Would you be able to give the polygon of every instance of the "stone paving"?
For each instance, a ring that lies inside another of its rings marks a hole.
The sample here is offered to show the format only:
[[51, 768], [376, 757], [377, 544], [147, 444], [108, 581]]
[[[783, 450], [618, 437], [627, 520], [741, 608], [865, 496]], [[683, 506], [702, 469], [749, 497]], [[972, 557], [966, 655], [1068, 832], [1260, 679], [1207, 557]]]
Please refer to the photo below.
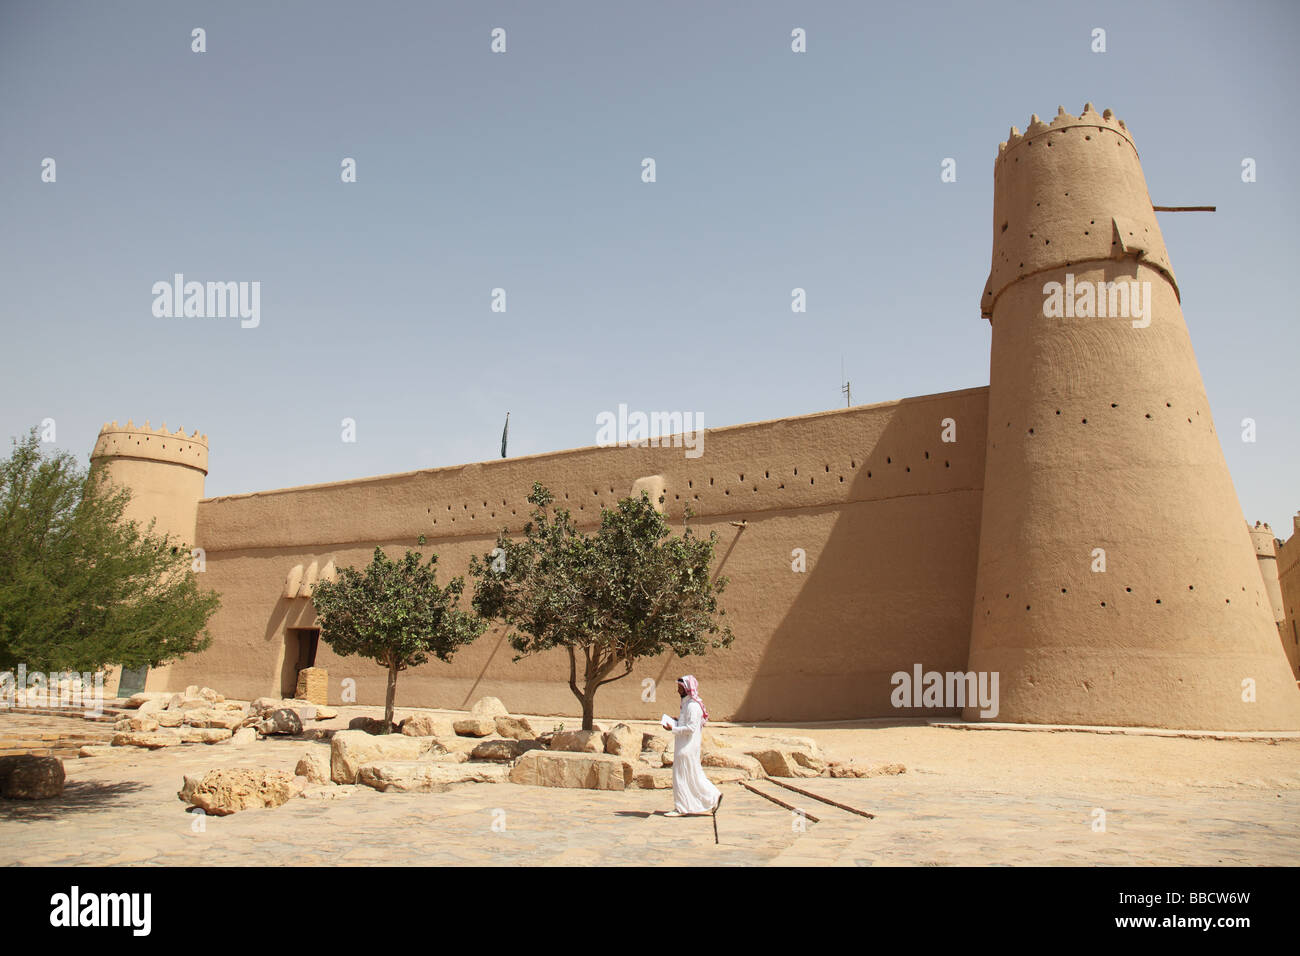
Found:
[[[183, 776], [226, 765], [288, 769], [311, 747], [328, 755], [328, 743], [272, 738], [244, 748], [194, 745], [65, 761], [69, 781], [62, 798], [36, 803], [0, 800], [0, 864], [7, 865], [634, 865], [1300, 865], [1300, 741], [1253, 742], [965, 731], [924, 726], [839, 728], [827, 733], [806, 727], [761, 729], [812, 736], [835, 754], [854, 748], [909, 766], [902, 776], [790, 781], [804, 789], [877, 815], [870, 820], [762, 782], [759, 786], [821, 819], [800, 829], [797, 815], [734, 784], [725, 786], [716, 847], [709, 817], [667, 818], [671, 791], [600, 792], [524, 787], [507, 784], [464, 784], [436, 794], [383, 794], [363, 786], [333, 788], [331, 800], [298, 798], [279, 808], [203, 819], [175, 797]], [[1105, 832], [1094, 829], [1097, 808], [1105, 810]]]

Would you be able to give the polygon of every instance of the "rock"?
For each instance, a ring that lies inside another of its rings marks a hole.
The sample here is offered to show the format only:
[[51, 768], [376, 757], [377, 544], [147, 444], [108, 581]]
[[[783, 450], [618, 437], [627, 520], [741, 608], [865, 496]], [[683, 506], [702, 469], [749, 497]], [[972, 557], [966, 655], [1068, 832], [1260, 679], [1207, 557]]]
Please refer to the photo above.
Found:
[[159, 729], [159, 724], [157, 720], [147, 714], [143, 716], [130, 716], [119, 719], [114, 725], [114, 729], [121, 731], [151, 733]]
[[830, 777], [843, 778], [863, 778], [906, 773], [905, 765], [896, 763], [868, 766], [832, 761], [825, 770]]
[[400, 760], [382, 762], [362, 767], [358, 775], [358, 782], [381, 791], [414, 792], [439, 792], [447, 789], [451, 784], [469, 782], [499, 783], [508, 781], [509, 768], [499, 764], [479, 764]]
[[198, 692], [197, 696], [201, 697], [210, 703], [219, 703], [225, 700], [224, 696], [218, 693], [214, 690], [208, 687], [202, 687]]
[[234, 732], [229, 741], [230, 744], [237, 747], [244, 747], [256, 743], [258, 739], [258, 735], [254, 729], [250, 727], [244, 727]]
[[315, 785], [306, 787], [300, 795], [303, 798], [315, 800], [334, 800], [348, 798], [356, 788], [355, 786], [338, 786], [330, 784], [328, 785]]
[[171, 710], [180, 710], [182, 704], [185, 698], [183, 694], [170, 694], [167, 700], [166, 709]]
[[331, 784], [330, 758], [324, 753], [322, 748], [315, 748], [302, 755], [295, 768], [295, 775], [306, 777], [312, 784]]
[[477, 718], [493, 721], [499, 716], [508, 716], [509, 712], [498, 698], [492, 697], [483, 697], [473, 704], [470, 711], [470, 716]]
[[602, 732], [595, 730], [587, 731], [581, 730], [567, 732], [563, 731], [555, 733], [551, 738], [550, 747], [551, 751], [574, 752], [599, 754], [604, 752], [604, 738]]
[[0, 796], [10, 799], [33, 800], [48, 799], [62, 795], [65, 779], [65, 773], [62, 761], [59, 757], [21, 754], [0, 757]]
[[232, 730], [224, 728], [195, 728], [191, 727], [183, 729], [180, 733], [180, 739], [182, 743], [194, 743], [211, 744], [232, 738]]
[[786, 735], [775, 735], [762, 738], [765, 740], [769, 740], [783, 748], [793, 751], [802, 751], [813, 757], [820, 757], [821, 753], [815, 740], [809, 737]]
[[708, 732], [701, 734], [701, 753], [704, 753], [718, 750], [731, 749], [728, 744], [720, 738]]
[[185, 698], [194, 698], [199, 696], [199, 691], [200, 689], [198, 685], [188, 685], [184, 693]]
[[756, 758], [737, 750], [726, 749], [716, 751], [703, 755], [701, 759], [702, 766], [706, 768], [726, 768], [740, 770], [744, 772], [747, 778], [761, 778], [767, 776], [763, 766]]
[[324, 706], [317, 706], [315, 719], [319, 721], [334, 719], [338, 716], [338, 711], [332, 708]]
[[168, 728], [176, 728], [181, 726], [184, 721], [184, 717], [181, 711], [171, 711], [163, 710], [152, 715], [156, 720], [159, 727]]
[[209, 710], [212, 703], [200, 697], [186, 697], [180, 703], [179, 707], [174, 709], [178, 709], [182, 711], [197, 710]]
[[372, 735], [382, 736], [397, 732], [396, 725], [389, 725], [387, 730], [383, 718], [360, 716], [349, 721], [349, 730], [359, 730]]
[[151, 733], [143, 732], [126, 732], [116, 734], [112, 740], [112, 746], [135, 746], [153, 750], [180, 744], [181, 740], [179, 735], [173, 732], [160, 732]]
[[653, 733], [643, 733], [641, 740], [641, 748], [643, 752], [648, 752], [663, 753], [672, 743], [672, 739], [666, 735]]
[[456, 753], [463, 753], [467, 756], [482, 741], [478, 738], [468, 738], [455, 735], [448, 737], [443, 735], [434, 739], [440, 748], [446, 751]]
[[294, 735], [301, 734], [303, 730], [303, 722], [296, 711], [288, 708], [281, 708], [271, 712], [258, 726], [258, 731], [264, 735]]
[[469, 717], [455, 720], [453, 724], [454, 731], [458, 736], [485, 737], [495, 733], [495, 720], [490, 718]]
[[186, 776], [178, 798], [201, 809], [207, 814], [222, 816], [248, 809], [277, 807], [301, 793], [304, 786], [285, 770], [275, 770], [235, 768], [209, 771], [200, 777]]
[[318, 705], [323, 705], [327, 704], [329, 678], [327, 669], [318, 667], [309, 667], [298, 671], [295, 693], [296, 697]]
[[514, 783], [524, 785], [602, 790], [625, 790], [624, 761], [617, 756], [600, 753], [566, 751], [558, 752], [537, 749], [523, 754], [511, 769], [509, 779]]
[[705, 770], [706, 777], [713, 783], [717, 785], [736, 782], [747, 778], [748, 774], [743, 770], [731, 768], [709, 768]]
[[239, 728], [245, 720], [244, 714], [228, 711], [197, 710], [184, 712], [183, 723], [195, 728], [208, 728], [223, 729], [233, 731]]
[[535, 741], [524, 741], [506, 738], [502, 739], [485, 740], [474, 747], [469, 756], [476, 760], [512, 761], [528, 750], [537, 749], [540, 745]]
[[660, 755], [660, 759], [663, 767], [669, 768], [673, 766], [674, 760], [674, 750], [665, 750]]
[[619, 723], [603, 736], [604, 753], [622, 756], [627, 759], [635, 760], [641, 751], [641, 732], [637, 731], [623, 723]]
[[505, 738], [521, 740], [533, 740], [537, 736], [526, 718], [504, 715], [498, 715], [493, 719], [496, 733]]
[[277, 709], [282, 706], [282, 702], [280, 698], [268, 697], [260, 697], [250, 703], [248, 713], [251, 715], [261, 715]]
[[153, 691], [155, 692], [143, 691], [130, 696], [123, 706], [127, 709], [135, 709], [141, 707], [147, 702], [157, 702], [165, 707], [166, 703], [172, 696], [171, 692]]
[[819, 756], [815, 756], [803, 750], [792, 750], [791, 754], [798, 765], [805, 770], [811, 771], [813, 775], [820, 775], [826, 766], [826, 762]]
[[634, 784], [637, 788], [646, 789], [672, 789], [672, 773], [670, 768], [658, 768], [638, 771], [634, 777]]
[[435, 737], [454, 736], [456, 732], [453, 725], [453, 720], [449, 717], [424, 714], [415, 714], [409, 716], [401, 722], [400, 732], [406, 736], [421, 737]]
[[352, 784], [357, 782], [357, 776], [361, 767], [387, 761], [415, 761], [433, 749], [442, 750], [434, 738], [410, 737], [403, 735], [372, 735], [360, 730], [348, 730], [335, 733], [331, 742], [331, 779], [336, 783]]
[[136, 711], [138, 716], [150, 716], [156, 719], [159, 714], [166, 713], [165, 705], [165, 701], [157, 699], [149, 699], [140, 704]]
[[115, 751], [111, 745], [84, 745], [80, 748], [78, 756], [82, 758], [92, 757], [109, 756], [122, 753], [122, 751]]
[[[767, 775], [777, 777], [802, 777], [817, 776], [820, 771], [815, 771], [801, 765], [794, 752], [781, 748], [771, 748], [746, 751], [748, 755], [758, 760]], [[804, 758], [809, 759], [805, 753]]]

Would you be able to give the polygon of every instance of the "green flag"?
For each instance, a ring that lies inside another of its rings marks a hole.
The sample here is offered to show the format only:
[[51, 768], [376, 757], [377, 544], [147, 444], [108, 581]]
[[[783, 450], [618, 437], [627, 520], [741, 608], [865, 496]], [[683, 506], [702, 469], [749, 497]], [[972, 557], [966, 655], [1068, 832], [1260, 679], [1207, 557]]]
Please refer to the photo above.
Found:
[[509, 413], [508, 411], [501, 439], [500, 455], [503, 458], [507, 457], [507, 448], [509, 421]]

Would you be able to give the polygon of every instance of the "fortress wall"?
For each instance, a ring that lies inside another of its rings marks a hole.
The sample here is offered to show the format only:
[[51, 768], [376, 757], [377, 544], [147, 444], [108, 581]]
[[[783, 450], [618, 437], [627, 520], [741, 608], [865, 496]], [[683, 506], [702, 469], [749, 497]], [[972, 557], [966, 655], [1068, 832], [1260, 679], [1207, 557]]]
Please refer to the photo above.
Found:
[[[718, 533], [717, 568], [732, 580], [722, 600], [737, 640], [731, 649], [681, 661], [669, 656], [639, 663], [632, 675], [599, 691], [598, 715], [654, 718], [677, 707], [673, 683], [682, 672], [699, 675], [714, 718], [827, 719], [892, 715], [889, 674], [921, 663], [926, 669], [966, 670], [979, 533], [988, 389], [980, 388], [707, 431], [701, 457], [687, 459], [684, 448], [590, 448], [337, 483], [202, 500], [199, 506], [197, 542], [208, 552], [204, 583], [222, 593], [223, 606], [212, 622], [213, 648], [172, 665], [169, 684], [205, 683], [238, 698], [280, 693], [286, 629], [314, 622], [309, 599], [283, 597], [286, 574], [294, 565], [364, 565], [377, 544], [395, 556], [424, 534], [442, 569], [440, 580], [465, 572], [471, 555], [490, 551], [501, 526], [517, 535], [531, 510], [526, 498], [536, 479], [590, 531], [604, 507], [627, 495], [638, 477], [660, 476], [673, 529], [681, 531], [683, 505], [691, 503], [697, 531]], [[515, 663], [501, 628], [493, 628], [448, 664], [434, 662], [400, 676], [398, 705], [461, 708], [484, 694], [499, 696], [515, 712], [573, 715], [580, 711], [567, 686], [567, 656], [562, 650]], [[382, 704], [385, 678], [380, 667], [354, 658], [338, 659], [322, 642], [316, 662], [331, 672], [330, 702], [338, 704], [341, 678], [356, 679], [359, 704]], [[956, 422], [956, 443], [940, 441], [944, 418]], [[807, 572], [792, 572], [792, 550], [806, 551]], [[655, 681], [657, 702], [641, 700], [644, 679]]]
[[1300, 680], [1300, 516], [1296, 516], [1293, 536], [1277, 547], [1277, 561], [1279, 581], [1285, 618], [1279, 625], [1280, 636], [1293, 676]]

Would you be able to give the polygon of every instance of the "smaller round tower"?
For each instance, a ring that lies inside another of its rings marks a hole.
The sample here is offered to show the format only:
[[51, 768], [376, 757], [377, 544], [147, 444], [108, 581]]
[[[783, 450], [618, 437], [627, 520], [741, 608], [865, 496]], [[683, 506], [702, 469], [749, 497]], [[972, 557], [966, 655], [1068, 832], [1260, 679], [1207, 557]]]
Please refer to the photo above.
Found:
[[170, 433], [164, 424], [158, 429], [151, 428], [148, 421], [142, 426], [135, 426], [131, 420], [123, 428], [115, 421], [103, 426], [91, 455], [91, 470], [103, 470], [113, 483], [130, 491], [132, 498], [125, 517], [146, 528], [153, 519], [156, 533], [171, 535], [186, 547], [192, 547], [196, 540], [197, 505], [203, 496], [204, 482], [208, 469], [207, 435], [186, 435], [182, 429]]
[[1268, 597], [1274, 621], [1280, 625], [1285, 621], [1285, 611], [1282, 596], [1276, 554], [1276, 543], [1270, 524], [1257, 521], [1253, 529], [1247, 524], [1258, 562], [1266, 593]]

